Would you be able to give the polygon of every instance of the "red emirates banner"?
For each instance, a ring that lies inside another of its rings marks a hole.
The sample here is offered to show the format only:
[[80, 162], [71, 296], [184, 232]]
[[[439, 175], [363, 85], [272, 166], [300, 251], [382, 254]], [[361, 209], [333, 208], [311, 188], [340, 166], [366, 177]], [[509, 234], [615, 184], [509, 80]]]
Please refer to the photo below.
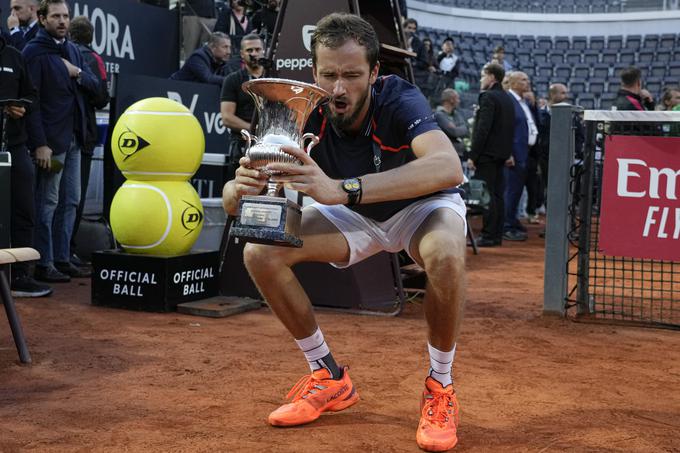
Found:
[[623, 136], [610, 136], [606, 138], [600, 218], [599, 245], [601, 253], [609, 255], [675, 261], [680, 261], [680, 138], [673, 137]]

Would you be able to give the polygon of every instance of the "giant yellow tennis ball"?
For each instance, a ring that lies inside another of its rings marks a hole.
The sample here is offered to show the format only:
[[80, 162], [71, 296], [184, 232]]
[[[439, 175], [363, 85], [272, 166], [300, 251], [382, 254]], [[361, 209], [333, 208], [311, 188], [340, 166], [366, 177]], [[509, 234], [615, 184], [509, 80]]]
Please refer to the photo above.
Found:
[[169, 180], [188, 181], [200, 166], [205, 147], [205, 138], [198, 120], [185, 106], [167, 98], [155, 97], [141, 100], [128, 107], [118, 120], [112, 133], [111, 146], [113, 156], [116, 164], [126, 178], [137, 180]]
[[110, 212], [110, 223], [114, 236], [126, 252], [132, 253], [171, 256], [187, 253], [198, 237], [203, 225], [203, 210], [199, 196], [190, 183], [181, 181], [160, 181], [156, 182], [127, 180], [117, 191], [112, 201]]

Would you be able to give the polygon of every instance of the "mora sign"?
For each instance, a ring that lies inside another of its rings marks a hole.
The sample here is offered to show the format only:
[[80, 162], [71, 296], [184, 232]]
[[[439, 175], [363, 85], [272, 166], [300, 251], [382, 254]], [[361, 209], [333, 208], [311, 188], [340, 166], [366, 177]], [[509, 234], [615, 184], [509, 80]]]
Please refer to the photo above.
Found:
[[606, 139], [600, 220], [599, 245], [601, 254], [674, 261], [680, 261], [680, 137], [610, 136]]

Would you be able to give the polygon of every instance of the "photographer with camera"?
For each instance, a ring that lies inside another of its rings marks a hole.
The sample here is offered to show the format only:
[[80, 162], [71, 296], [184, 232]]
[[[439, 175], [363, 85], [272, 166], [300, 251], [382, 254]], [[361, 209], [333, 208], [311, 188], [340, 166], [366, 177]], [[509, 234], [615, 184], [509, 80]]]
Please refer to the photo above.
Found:
[[228, 154], [230, 158], [230, 164], [234, 164], [234, 169], [244, 152], [245, 142], [241, 135], [241, 129], [251, 130], [251, 122], [255, 109], [254, 103], [251, 97], [241, 89], [241, 85], [245, 82], [253, 79], [262, 77], [264, 73], [264, 52], [262, 39], [257, 34], [247, 34], [241, 41], [240, 55], [243, 62], [243, 68], [227, 76], [222, 86], [220, 110], [223, 124], [230, 128], [231, 133]]

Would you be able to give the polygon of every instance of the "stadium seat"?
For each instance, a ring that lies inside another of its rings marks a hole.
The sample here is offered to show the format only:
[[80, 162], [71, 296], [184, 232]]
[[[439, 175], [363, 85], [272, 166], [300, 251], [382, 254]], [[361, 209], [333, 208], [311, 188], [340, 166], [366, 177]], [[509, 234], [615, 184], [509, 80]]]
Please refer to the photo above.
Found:
[[589, 65], [585, 64], [575, 64], [573, 68], [573, 73], [574, 77], [582, 78], [585, 79], [589, 77], [590, 76], [590, 72], [591, 70]]
[[538, 36], [536, 41], [538, 50], [539, 49], [551, 49], [552, 47], [552, 40], [550, 36]]
[[551, 51], [548, 56], [548, 61], [552, 64], [556, 65], [564, 63], [564, 52], [562, 51]]
[[566, 63], [572, 64], [576, 64], [581, 62], [581, 57], [582, 53], [580, 51], [574, 50], [568, 50], [565, 55], [565, 59]]
[[504, 42], [504, 46], [507, 48], [518, 48], [519, 46], [519, 38], [515, 35], [504, 35], [503, 38]]
[[[505, 46], [504, 41], [502, 35], [498, 34], [490, 34], [489, 37], [489, 42], [491, 46], [495, 47], [500, 46]], [[507, 48], [506, 51], [508, 50]]]
[[637, 62], [639, 64], [648, 64], [652, 62], [655, 58], [655, 51], [650, 49], [639, 50]]
[[566, 81], [570, 78], [571, 73], [572, 69], [572, 66], [564, 64], [559, 64], [555, 66], [554, 74], [555, 72], [555, 77], [559, 78]]
[[620, 49], [623, 47], [623, 36], [621, 35], [613, 35], [608, 37], [607, 42], [607, 48], [615, 50]]
[[619, 91], [620, 87], [620, 80], [618, 77], [613, 79], [613, 77], [609, 79], [607, 87], [607, 92], [612, 93], [616, 93]]
[[656, 59], [658, 62], [662, 62], [667, 63], [671, 61], [672, 57], [671, 48], [665, 49], [667, 48], [662, 48], [657, 51], [656, 55]]
[[538, 64], [547, 63], [548, 61], [548, 57], [547, 50], [545, 49], [535, 49], [533, 53], [533, 61]]
[[646, 49], [656, 49], [657, 46], [659, 42], [659, 35], [651, 34], [649, 35], [645, 35], [644, 41], [642, 47]]
[[606, 92], [608, 93], [602, 93], [599, 100], [599, 106], [598, 108], [602, 110], [611, 110], [611, 108], [617, 96], [616, 93]]
[[[624, 63], [618, 63], [613, 66], [613, 67], [611, 75], [616, 77], [620, 77], [620, 72], [621, 74], [622, 70], [630, 66]], [[643, 66], [639, 65], [638, 66], [642, 73], [643, 71], [643, 78], [646, 71], [646, 65]]]
[[610, 69], [610, 65], [608, 64], [600, 63], [593, 65], [593, 67], [592, 76], [596, 78], [605, 78], [609, 76]]
[[593, 13], [605, 13], [606, 11], [606, 6], [603, 4], [599, 4], [597, 5], [591, 5], [591, 9], [590, 12]]
[[574, 36], [572, 39], [572, 49], [577, 50], [583, 50], [587, 49], [588, 45], [587, 44], [587, 37], [583, 36]]
[[524, 65], [526, 66], [521, 66], [521, 71], [526, 73], [527, 75], [530, 79], [536, 75], [536, 71], [534, 66], [532, 65]]
[[600, 55], [600, 51], [590, 50], [584, 50], [583, 53], [583, 63], [585, 63], [591, 65], [595, 64], [599, 62]]
[[517, 58], [520, 63], [532, 61], [532, 65], [533, 64], [531, 51], [526, 49], [518, 49], [517, 52]]
[[545, 4], [543, 8], [543, 13], [552, 14], [560, 13], [559, 12], [559, 6], [555, 4]]
[[537, 79], [537, 81], [533, 82], [532, 86], [534, 92], [537, 97], [546, 96], [549, 88], [549, 83], [547, 80], [543, 79]]
[[537, 75], [548, 78], [552, 77], [553, 73], [553, 67], [551, 64], [547, 63], [542, 63], [537, 65]]
[[636, 52], [630, 49], [621, 49], [619, 52], [619, 62], [624, 63], [630, 65], [634, 64], [636, 60], [635, 53]]
[[668, 68], [667, 76], [674, 78], [680, 78], [680, 61], [674, 61], [669, 63]]
[[641, 35], [628, 35], [626, 39], [626, 48], [628, 49], [637, 50], [640, 48], [642, 40]]
[[605, 79], [603, 78], [591, 78], [589, 81], [589, 85], [588, 92], [589, 92], [595, 95], [599, 95], [605, 91]]
[[618, 59], [619, 52], [618, 50], [610, 49], [603, 49], [601, 52], [601, 62], [604, 63], [611, 64], [616, 63]]
[[671, 48], [675, 47], [676, 39], [677, 39], [675, 34], [662, 34], [658, 46], [660, 48]]
[[572, 94], [572, 96], [577, 97], [581, 93], [586, 92], [586, 84], [585, 79], [581, 78], [572, 77], [569, 82], [569, 90]]
[[533, 49], [536, 47], [536, 43], [534, 37], [528, 35], [524, 35], [520, 37], [520, 47], [526, 49]]
[[666, 73], [667, 63], [661, 62], [653, 62], [649, 67], [649, 71], [648, 73], [649, 77], [657, 77], [662, 78], [664, 77]]
[[592, 50], [601, 50], [605, 48], [605, 37], [603, 36], [591, 36], [590, 39], [589, 44], [589, 48]]
[[570, 42], [568, 37], [566, 36], [559, 36], [555, 37], [554, 47], [552, 48], [565, 51], [569, 49], [570, 47]]
[[582, 93], [577, 99], [576, 103], [585, 109], [591, 109], [591, 110], [595, 108], [595, 98], [593, 94], [589, 93]]

